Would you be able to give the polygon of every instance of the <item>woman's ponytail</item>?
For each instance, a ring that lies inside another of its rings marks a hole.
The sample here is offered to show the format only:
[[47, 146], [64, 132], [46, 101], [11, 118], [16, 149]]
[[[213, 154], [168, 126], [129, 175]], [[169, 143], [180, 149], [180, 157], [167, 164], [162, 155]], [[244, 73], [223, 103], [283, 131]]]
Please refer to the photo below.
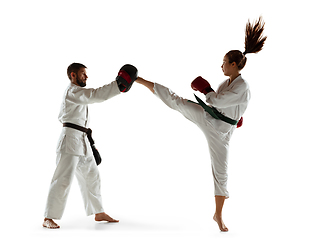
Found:
[[249, 22], [246, 24], [245, 39], [245, 50], [242, 54], [242, 52], [238, 50], [233, 50], [229, 51], [226, 55], [228, 58], [230, 63], [236, 62], [237, 65], [239, 70], [243, 69], [246, 63], [247, 59], [245, 55], [249, 53], [256, 53], [262, 50], [265, 41], [267, 37], [263, 37], [262, 35], [264, 30], [264, 26], [265, 24], [262, 19], [262, 17], [260, 17], [257, 22], [253, 24]]
[[249, 22], [246, 24], [245, 41], [245, 50], [244, 55], [250, 53], [256, 53], [262, 50], [265, 41], [267, 37], [262, 37], [263, 32], [265, 23], [263, 21], [262, 17], [260, 17], [257, 22], [253, 25], [253, 24]]

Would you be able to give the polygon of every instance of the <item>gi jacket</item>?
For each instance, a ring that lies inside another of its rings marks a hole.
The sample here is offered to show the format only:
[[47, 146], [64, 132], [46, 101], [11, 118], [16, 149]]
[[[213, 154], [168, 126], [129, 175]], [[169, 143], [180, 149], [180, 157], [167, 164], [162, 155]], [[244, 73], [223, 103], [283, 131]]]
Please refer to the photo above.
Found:
[[[243, 115], [248, 105], [251, 95], [248, 84], [240, 75], [229, 84], [229, 79], [220, 84], [216, 92], [211, 92], [206, 95], [206, 102], [213, 106], [220, 112], [224, 115], [230, 118], [235, 120], [239, 120]], [[229, 132], [233, 128], [237, 127], [215, 119], [208, 115], [208, 120], [214, 125], [217, 130], [223, 133]]]
[[[224, 139], [232, 133], [236, 127], [236, 125], [232, 125], [221, 120], [215, 118], [201, 108], [193, 107], [189, 107], [190, 104], [196, 105], [181, 97], [180, 97], [168, 88], [154, 82], [154, 94], [158, 97], [169, 107], [182, 113], [187, 118], [195, 123], [202, 128], [204, 132], [208, 132], [211, 129], [218, 134], [221, 139]], [[250, 98], [250, 91], [247, 82], [239, 75], [229, 86], [229, 80], [224, 81], [218, 88], [217, 91], [206, 94], [206, 101], [224, 115], [235, 120], [239, 120], [244, 113], [248, 105]]]
[[[89, 124], [88, 104], [98, 103], [109, 99], [121, 93], [115, 80], [113, 82], [102, 87], [96, 89], [90, 88], [84, 88], [71, 83], [70, 83], [64, 93], [59, 115], [58, 118], [61, 123], [69, 122], [88, 128]], [[67, 127], [63, 127], [63, 129], [59, 139], [56, 151], [80, 156], [91, 156], [93, 155], [87, 138], [86, 133]]]

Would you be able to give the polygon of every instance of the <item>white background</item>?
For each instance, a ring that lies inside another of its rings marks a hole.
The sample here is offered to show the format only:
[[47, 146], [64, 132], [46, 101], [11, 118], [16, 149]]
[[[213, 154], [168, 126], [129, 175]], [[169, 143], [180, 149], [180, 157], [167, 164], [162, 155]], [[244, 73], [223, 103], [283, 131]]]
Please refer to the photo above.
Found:
[[[330, 77], [328, 73], [331, 61], [330, 8], [328, 1], [255, 1], [185, 1], [181, 0], [153, 1], [59, 1], [24, 1], [2, 0], [0, 6], [1, 38], [0, 42], [2, 155], [1, 174], [1, 235], [15, 237], [78, 239], [103, 237], [113, 239], [330, 239], [330, 158], [329, 151], [330, 133]], [[244, 30], [247, 21], [257, 19], [261, 14], [266, 22], [265, 33], [268, 37], [264, 48], [260, 53], [248, 55], [248, 62], [241, 75], [250, 83], [252, 98], [244, 117], [244, 125], [234, 133], [231, 144], [228, 188], [231, 196], [224, 204], [224, 220], [230, 232], [221, 234], [212, 218], [214, 211], [213, 184], [208, 149], [202, 132], [193, 124], [165, 105], [142, 86], [135, 84], [130, 91], [106, 102], [90, 106], [91, 128], [103, 161], [99, 168], [101, 173], [103, 202], [107, 213], [120, 220], [119, 224], [94, 223], [93, 217], [86, 217], [77, 182], [73, 183], [64, 217], [59, 223], [62, 229], [53, 231], [41, 228], [49, 185], [55, 166], [55, 147], [62, 127], [57, 118], [63, 92], [69, 83], [66, 74], [66, 67], [73, 62], [81, 62], [88, 67], [88, 87], [99, 87], [114, 80], [120, 67], [126, 63], [135, 64], [141, 77], [165, 85], [181, 96], [193, 99], [190, 82], [200, 74], [215, 87], [227, 78], [221, 72], [222, 57], [231, 49], [244, 50]]]

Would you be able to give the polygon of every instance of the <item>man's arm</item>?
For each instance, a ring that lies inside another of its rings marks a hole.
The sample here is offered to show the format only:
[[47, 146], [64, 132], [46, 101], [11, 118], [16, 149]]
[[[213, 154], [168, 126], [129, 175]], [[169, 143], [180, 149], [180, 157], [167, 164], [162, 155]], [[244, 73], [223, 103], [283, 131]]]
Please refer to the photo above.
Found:
[[111, 82], [111, 83], [95, 89], [91, 88], [76, 87], [71, 89], [67, 94], [67, 99], [77, 104], [90, 104], [102, 102], [111, 98], [121, 93], [118, 86], [116, 81]]

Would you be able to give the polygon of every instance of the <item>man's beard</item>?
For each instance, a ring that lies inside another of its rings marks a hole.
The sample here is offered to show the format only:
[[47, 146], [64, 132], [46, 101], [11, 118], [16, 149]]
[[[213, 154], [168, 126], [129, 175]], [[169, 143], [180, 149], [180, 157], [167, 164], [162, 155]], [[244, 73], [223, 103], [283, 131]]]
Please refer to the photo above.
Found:
[[86, 82], [84, 83], [82, 79], [78, 78], [77, 79], [77, 84], [82, 87], [85, 87], [86, 86]]

